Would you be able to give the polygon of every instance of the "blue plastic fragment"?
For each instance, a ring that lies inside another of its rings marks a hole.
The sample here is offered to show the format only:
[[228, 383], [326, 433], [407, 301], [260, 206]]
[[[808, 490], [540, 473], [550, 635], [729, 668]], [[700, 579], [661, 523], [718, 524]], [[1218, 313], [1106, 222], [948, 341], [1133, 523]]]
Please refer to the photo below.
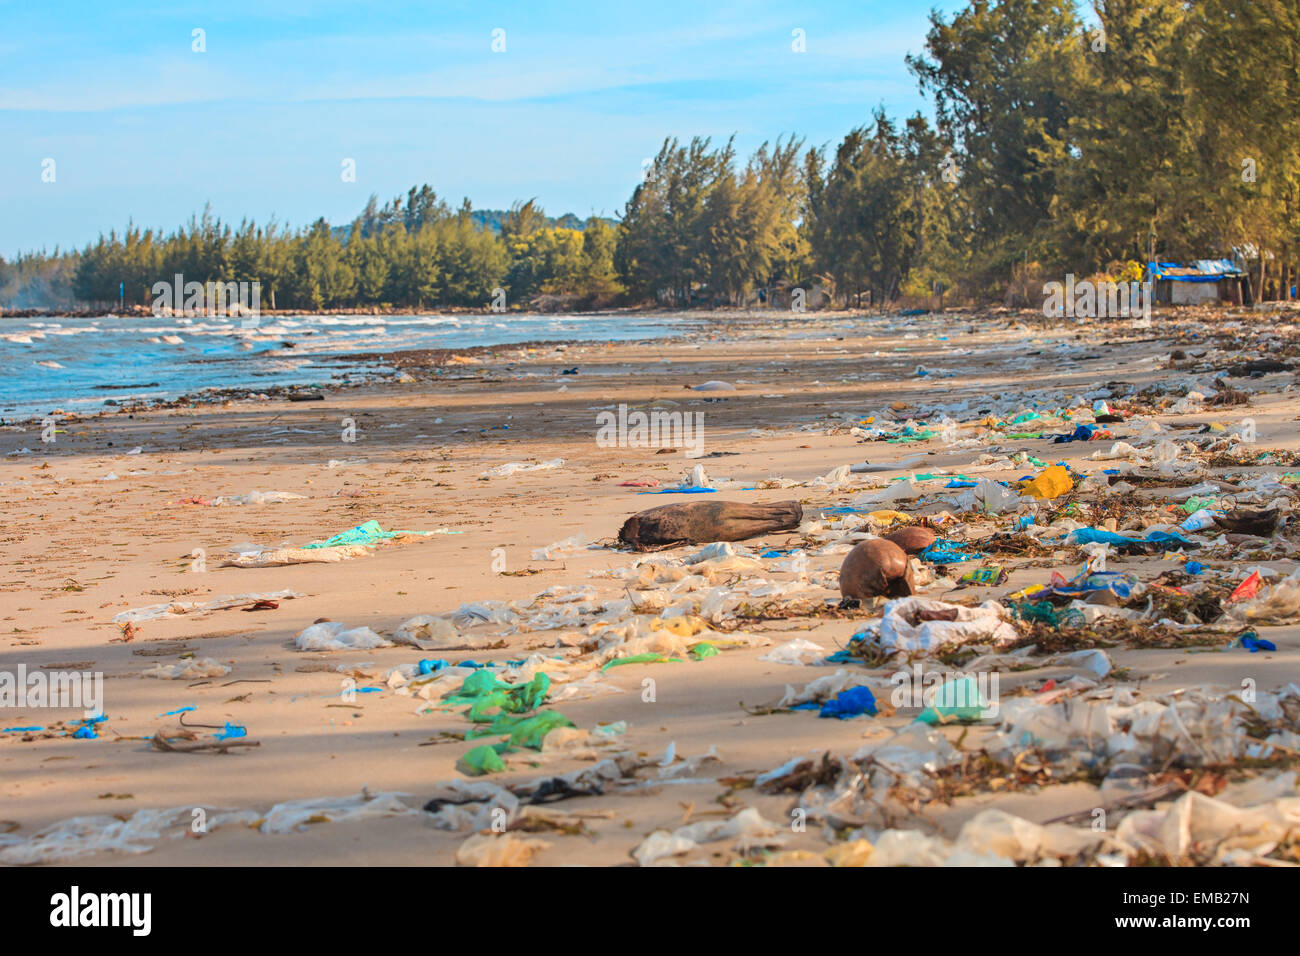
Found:
[[1260, 638], [1252, 631], [1248, 631], [1239, 638], [1238, 642], [1241, 647], [1245, 648], [1251, 653], [1256, 653], [1262, 651], [1276, 651], [1277, 647], [1273, 642]]
[[821, 718], [834, 717], [841, 720], [867, 714], [875, 716], [877, 712], [875, 697], [868, 687], [858, 686], [841, 692], [837, 697], [824, 703], [819, 713]]
[[919, 556], [923, 562], [942, 564], [955, 563], [979, 559], [985, 557], [983, 553], [972, 550], [964, 550], [968, 545], [943, 539], [937, 539], [930, 547]]
[[1077, 424], [1074, 432], [1067, 434], [1061, 434], [1053, 437], [1053, 443], [1066, 443], [1076, 441], [1087, 441], [1091, 440], [1095, 432], [1100, 430], [1099, 426], [1088, 425], [1084, 424]]
[[1166, 550], [1178, 550], [1184, 547], [1194, 547], [1193, 543], [1176, 533], [1157, 531], [1152, 531], [1144, 539], [1124, 535], [1102, 529], [1090, 528], [1079, 528], [1072, 532], [1077, 544], [1104, 543], [1122, 547], [1143, 544], [1166, 544], [1175, 546]]
[[241, 738], [247, 736], [247, 732], [246, 727], [228, 722], [226, 722], [224, 730], [213, 735], [217, 740], [224, 740], [234, 738]]
[[97, 739], [98, 737], [96, 726], [107, 719], [106, 714], [97, 714], [83, 719], [71, 736], [78, 739]]

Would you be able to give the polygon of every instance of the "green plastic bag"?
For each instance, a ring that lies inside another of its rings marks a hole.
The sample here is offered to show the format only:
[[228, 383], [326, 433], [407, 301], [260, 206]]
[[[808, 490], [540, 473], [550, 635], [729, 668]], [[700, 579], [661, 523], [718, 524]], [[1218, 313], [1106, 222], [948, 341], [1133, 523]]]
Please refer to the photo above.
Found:
[[404, 535], [426, 535], [432, 532], [406, 531], [385, 531], [374, 519], [363, 524], [325, 540], [313, 542], [304, 545], [304, 549], [311, 549], [349, 545], [373, 546], [381, 541]]
[[496, 713], [518, 714], [534, 710], [543, 703], [549, 691], [550, 679], [546, 673], [539, 673], [531, 680], [524, 684], [513, 685], [500, 681], [492, 672], [482, 669], [467, 677], [459, 689], [446, 699], [446, 703], [453, 705], [470, 703], [468, 718], [475, 722], [491, 721]]
[[504, 734], [509, 735], [504, 745], [508, 750], [517, 747], [539, 750], [546, 735], [555, 728], [576, 726], [566, 716], [554, 711], [543, 711], [530, 716], [520, 716], [504, 714], [498, 715], [489, 726], [471, 729], [466, 735], [467, 739]]
[[979, 721], [990, 708], [982, 694], [975, 679], [968, 677], [946, 682], [936, 689], [931, 705], [918, 716], [917, 720], [931, 725], [956, 721]]
[[636, 663], [650, 663], [683, 662], [679, 659], [667, 657], [663, 655], [654, 653], [645, 653], [614, 659], [606, 663], [600, 670], [605, 671], [612, 667]]
[[472, 776], [503, 771], [505, 766], [496, 748], [500, 745], [488, 745], [484, 744], [472, 749], [461, 757], [462, 771]]

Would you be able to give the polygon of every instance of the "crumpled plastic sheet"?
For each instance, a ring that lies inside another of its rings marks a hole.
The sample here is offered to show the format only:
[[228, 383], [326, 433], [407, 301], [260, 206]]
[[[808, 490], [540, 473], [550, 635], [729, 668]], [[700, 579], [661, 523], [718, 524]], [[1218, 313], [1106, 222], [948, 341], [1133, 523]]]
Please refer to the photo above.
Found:
[[370, 554], [370, 549], [360, 545], [348, 545], [315, 549], [293, 548], [278, 548], [238, 553], [221, 561], [221, 567], [255, 568], [284, 566], [309, 563], [333, 563]]
[[590, 538], [582, 534], [576, 534], [545, 547], [533, 550], [531, 556], [533, 561], [550, 561], [573, 556], [593, 549], [593, 544]]
[[519, 797], [504, 787], [486, 780], [452, 779], [435, 784], [429, 802], [441, 804], [438, 809], [430, 813], [430, 821], [436, 828], [448, 830], [486, 829], [496, 822], [508, 824], [518, 816], [520, 805]]
[[458, 865], [478, 867], [527, 867], [535, 854], [551, 847], [551, 843], [537, 838], [508, 833], [478, 833], [469, 837], [457, 850], [456, 857]]
[[564, 684], [553, 691], [548, 699], [552, 704], [570, 700], [581, 700], [605, 694], [626, 692], [624, 689], [609, 681], [604, 679], [599, 671], [595, 671], [581, 679]]
[[1147, 450], [1140, 449], [1127, 442], [1121, 441], [1114, 442], [1109, 449], [1099, 451], [1089, 456], [1088, 460], [1103, 461], [1124, 460], [1134, 463], [1142, 469], [1164, 478], [1177, 478], [1203, 475], [1208, 472], [1207, 465], [1195, 453], [1194, 447], [1166, 439], [1158, 442], [1153, 449]]
[[[1226, 865], [1250, 865], [1300, 828], [1300, 802], [1293, 770], [1229, 785], [1216, 799], [1191, 791], [1151, 809], [1125, 811], [1117, 828], [1110, 832], [1057, 824], [1040, 825], [999, 809], [986, 809], [964, 823], [954, 840], [915, 829], [872, 830], [858, 822], [871, 792], [886, 792], [900, 777], [918, 779], [922, 770], [932, 771], [957, 758], [941, 735], [917, 723], [891, 738], [863, 748], [848, 761], [814, 752], [756, 777], [755, 787], [780, 789], [783, 780], [794, 780], [826, 759], [839, 775], [832, 784], [809, 787], [796, 801], [810, 820], [823, 821], [834, 828], [859, 827], [823, 855], [837, 865], [898, 866], [1001, 866], [1017, 864], [1056, 865], [1082, 857], [1107, 865], [1133, 863], [1141, 854], [1176, 863], [1194, 859]], [[869, 768], [868, 759], [878, 766], [868, 786], [855, 764]]]
[[344, 797], [312, 798], [277, 804], [266, 814], [259, 829], [263, 833], [287, 833], [304, 831], [308, 825], [322, 822], [345, 823], [378, 817], [412, 815], [420, 812], [404, 803], [402, 798], [411, 795], [397, 792], [383, 792], [373, 795], [363, 792], [359, 794]]
[[237, 506], [282, 503], [288, 501], [305, 499], [306, 496], [293, 493], [277, 491], [263, 492], [254, 490], [244, 495], [220, 496], [212, 500], [211, 505], [216, 506]]
[[243, 606], [263, 600], [271, 600], [275, 601], [299, 598], [304, 595], [290, 589], [263, 593], [259, 592], [225, 596], [206, 602], [169, 602], [121, 612], [113, 617], [114, 624], [135, 623]]
[[543, 787], [553, 787], [557, 784], [576, 790], [601, 790], [626, 784], [635, 770], [652, 763], [649, 759], [626, 753], [619, 753], [563, 775], [547, 775], [507, 788], [491, 781], [455, 779], [442, 781], [434, 785], [428, 802], [441, 804], [436, 810], [426, 811], [430, 825], [445, 830], [484, 829], [501, 819], [494, 811], [503, 811], [506, 824], [518, 818], [523, 801]]
[[915, 722], [906, 726], [885, 740], [867, 743], [850, 758], [859, 765], [868, 760], [893, 775], [906, 780], [917, 780], [926, 772], [932, 773], [940, 769], [960, 762], [960, 755], [944, 734], [925, 723]]
[[[969, 643], [989, 643], [995, 646], [1005, 646], [1019, 639], [1019, 633], [1010, 622], [1010, 613], [1006, 607], [993, 600], [972, 608], [916, 596], [891, 600], [885, 606], [882, 618], [869, 622], [860, 633], [868, 640], [892, 652], [934, 654], [941, 650]], [[955, 615], [955, 620], [921, 620], [924, 615]]]
[[455, 626], [466, 628], [485, 623], [497, 625], [514, 623], [519, 617], [515, 607], [507, 602], [490, 600], [462, 604], [457, 610], [447, 615]]
[[71, 859], [102, 852], [119, 852], [135, 854], [149, 852], [166, 831], [183, 819], [189, 820], [193, 807], [177, 807], [163, 810], [138, 810], [125, 820], [104, 814], [72, 818], [45, 827], [29, 837], [12, 834], [0, 834], [0, 863], [15, 865], [39, 864]]
[[365, 626], [352, 628], [342, 622], [329, 621], [311, 625], [302, 631], [295, 639], [295, 646], [302, 651], [366, 650], [372, 648], [392, 646], [392, 643]]
[[[103, 852], [140, 854], [150, 852], [162, 838], [178, 838], [189, 832], [195, 807], [188, 805], [166, 809], [142, 809], [123, 820], [113, 816], [99, 815], [71, 818], [43, 828], [30, 836], [0, 833], [0, 863], [15, 865], [41, 864], [79, 858]], [[363, 792], [349, 797], [314, 798], [277, 804], [264, 814], [249, 810], [224, 810], [217, 808], [201, 808], [209, 811], [204, 825], [208, 832], [230, 825], [248, 826], [262, 820], [259, 830], [263, 833], [286, 833], [304, 830], [308, 822], [352, 822], [380, 816], [409, 815], [418, 812], [401, 801], [404, 794], [385, 792], [371, 795]]]
[[1227, 604], [1225, 610], [1226, 616], [1235, 621], [1244, 623], [1275, 624], [1292, 623], [1300, 618], [1300, 570], [1281, 581], [1264, 589], [1257, 597]]
[[1300, 713], [1300, 690], [1290, 683], [1277, 692], [1256, 691], [1255, 700], [1248, 705], [1239, 699], [1239, 688], [1196, 687], [1150, 699], [1138, 699], [1131, 689], [1120, 688], [1110, 699], [1055, 697], [1046, 702], [1030, 696], [1001, 701], [1001, 730], [984, 744], [990, 754], [1007, 760], [1030, 745], [1084, 764], [1123, 762], [1157, 769], [1170, 765], [1186, 767], [1224, 763], [1243, 758], [1265, 758], [1275, 753], [1274, 744], [1289, 748], [1291, 736], [1274, 734], [1262, 741], [1246, 734], [1245, 722], [1255, 717], [1275, 722], [1289, 713]]
[[1073, 857], [1102, 843], [1105, 834], [1058, 824], [1043, 826], [997, 809], [987, 809], [964, 823], [954, 842], [916, 830], [886, 830], [878, 836], [864, 865], [873, 867], [890, 866], [1010, 866], [1044, 859]]
[[779, 645], [766, 654], [760, 656], [758, 660], [767, 662], [798, 666], [804, 666], [821, 664], [828, 653], [824, 647], [806, 639], [796, 638]]
[[785, 693], [776, 706], [781, 709], [809, 702], [824, 702], [853, 687], [866, 686], [875, 694], [886, 699], [894, 686], [889, 680], [870, 676], [859, 671], [840, 668], [832, 674], [817, 678], [810, 682], [800, 691], [796, 691], [792, 685], [787, 685]]
[[190, 680], [223, 676], [231, 672], [232, 668], [211, 658], [194, 658], [172, 664], [155, 664], [153, 668], [143, 671], [141, 677], [171, 680], [177, 679]]
[[492, 643], [492, 638], [485, 634], [476, 635], [460, 632], [446, 616], [425, 614], [413, 617], [401, 623], [391, 639], [394, 644], [413, 646], [422, 650], [461, 649], [473, 649], [485, 647]]
[[1272, 852], [1279, 842], [1300, 828], [1300, 797], [1280, 798], [1259, 806], [1244, 808], [1195, 792], [1187, 792], [1167, 807], [1148, 810], [1138, 810], [1127, 814], [1118, 826], [1115, 839], [1131, 853], [1143, 853], [1176, 861], [1187, 858], [1193, 851], [1212, 850], [1215, 862], [1247, 865], [1256, 857]]
[[679, 827], [673, 831], [657, 830], [650, 834], [632, 853], [640, 866], [661, 865], [670, 858], [690, 852], [701, 844], [739, 838], [748, 845], [781, 846], [788, 838], [777, 825], [763, 818], [756, 808], [748, 807], [725, 821], [703, 821]]
[[1033, 647], [1025, 647], [1009, 653], [983, 655], [963, 665], [963, 670], [974, 672], [1035, 669], [1051, 667], [1057, 669], [1064, 667], [1083, 670], [1096, 680], [1104, 678], [1113, 668], [1113, 662], [1103, 649], [1091, 649], [1053, 654], [1046, 656], [1032, 656]]
[[944, 497], [959, 512], [973, 511], [996, 515], [1005, 511], [1016, 510], [1024, 504], [1031, 503], [1033, 499], [1024, 497], [1016, 491], [988, 478], [979, 478], [976, 487], [969, 489], [958, 495]]
[[557, 458], [538, 463], [508, 462], [484, 471], [481, 478], [508, 477], [519, 473], [526, 472], [557, 469], [565, 464], [564, 459]]
[[848, 464], [834, 469], [825, 475], [814, 478], [805, 484], [809, 487], [835, 491], [845, 484], [851, 482], [851, 469]]
[[914, 482], [910, 479], [892, 482], [881, 489], [866, 492], [852, 499], [850, 503], [852, 507], [860, 509], [872, 509], [887, 504], [913, 500], [918, 498], [925, 493], [925, 489], [920, 483]]
[[720, 762], [722, 758], [718, 752], [716, 746], [711, 746], [705, 753], [677, 760], [675, 740], [669, 744], [656, 769], [656, 775], [659, 781], [694, 779], [696, 774], [703, 765]]

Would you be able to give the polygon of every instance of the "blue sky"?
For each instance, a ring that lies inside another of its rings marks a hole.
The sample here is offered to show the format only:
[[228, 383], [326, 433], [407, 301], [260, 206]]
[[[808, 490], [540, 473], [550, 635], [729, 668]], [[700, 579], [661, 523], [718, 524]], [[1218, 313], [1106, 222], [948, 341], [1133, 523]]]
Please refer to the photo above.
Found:
[[[927, 109], [903, 60], [922, 51], [931, 5], [910, 0], [834, 0], [810, 5], [756, 0], [624, 2], [252, 2], [192, 3], [0, 0], [0, 253], [82, 244], [128, 220], [170, 231], [209, 201], [216, 215], [304, 224], [321, 215], [336, 223], [352, 219], [373, 191], [383, 200], [425, 181], [454, 205], [467, 195], [477, 208], [505, 208], [514, 199], [536, 197], [549, 213], [619, 215], [643, 163], [667, 136], [735, 135], [742, 156], [763, 141], [796, 132], [812, 144], [834, 143], [881, 103], [896, 116]], [[341, 181], [342, 162], [356, 160], [356, 183]], [[205, 30], [206, 53], [192, 51], [194, 29]], [[806, 53], [791, 50], [795, 29], [805, 31]], [[42, 162], [53, 158], [55, 182], [42, 182]], [[493, 30], [504, 30], [505, 52], [492, 52]], [[965, 5], [959, 0], [935, 0], [945, 14]]]

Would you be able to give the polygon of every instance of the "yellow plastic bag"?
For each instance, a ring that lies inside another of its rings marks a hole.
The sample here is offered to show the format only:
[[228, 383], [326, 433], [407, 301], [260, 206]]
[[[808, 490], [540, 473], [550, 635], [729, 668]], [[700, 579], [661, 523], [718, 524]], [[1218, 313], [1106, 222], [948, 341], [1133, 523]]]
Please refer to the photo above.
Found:
[[869, 517], [877, 522], [887, 526], [895, 522], [910, 522], [911, 518], [909, 515], [895, 510], [877, 510], [869, 513]]
[[708, 628], [707, 623], [700, 618], [690, 615], [683, 615], [677, 617], [665, 619], [661, 618], [654, 618], [650, 623], [650, 629], [655, 630], [664, 630], [683, 638], [687, 638], [695, 636]]
[[1040, 499], [1053, 499], [1073, 489], [1073, 482], [1066, 468], [1058, 465], [1053, 465], [1022, 487], [1020, 494]]

